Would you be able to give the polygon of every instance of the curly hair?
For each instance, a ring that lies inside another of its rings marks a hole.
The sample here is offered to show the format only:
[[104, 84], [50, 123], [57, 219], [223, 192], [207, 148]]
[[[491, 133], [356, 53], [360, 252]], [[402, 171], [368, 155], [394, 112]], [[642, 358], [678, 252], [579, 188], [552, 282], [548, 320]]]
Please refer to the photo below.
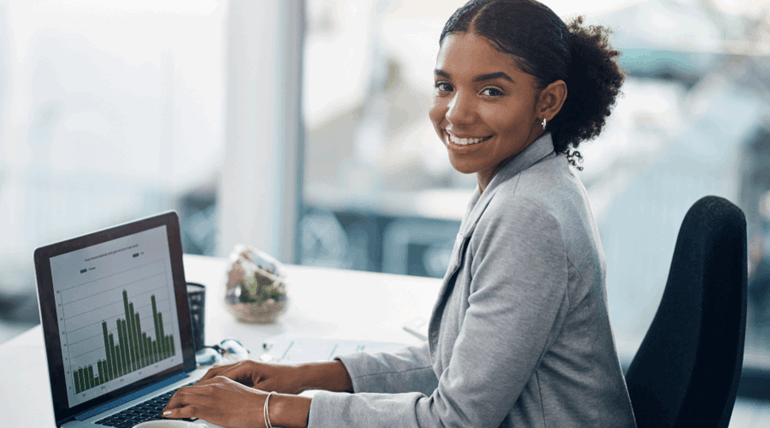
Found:
[[600, 134], [626, 76], [617, 63], [620, 52], [611, 48], [608, 39], [611, 30], [601, 26], [583, 26], [583, 16], [573, 19], [568, 26], [548, 7], [534, 0], [472, 0], [455, 11], [444, 26], [439, 41], [440, 46], [448, 34], [455, 33], [472, 32], [489, 40], [493, 47], [499, 51], [510, 55], [521, 70], [535, 77], [539, 89], [557, 80], [564, 80], [568, 89], [568, 95], [560, 111], [547, 125], [546, 130], [551, 133], [555, 151], [567, 154], [574, 166], [574, 157], [581, 157], [575, 150], [582, 141], [593, 139]]

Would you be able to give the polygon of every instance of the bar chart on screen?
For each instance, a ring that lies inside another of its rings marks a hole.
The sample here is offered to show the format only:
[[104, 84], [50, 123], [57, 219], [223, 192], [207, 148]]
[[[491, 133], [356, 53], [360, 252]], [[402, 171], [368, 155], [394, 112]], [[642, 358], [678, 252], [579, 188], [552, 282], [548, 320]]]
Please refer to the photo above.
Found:
[[172, 296], [166, 264], [163, 259], [119, 271], [57, 289], [56, 293], [61, 339], [62, 355], [70, 394], [74, 395], [96, 390], [101, 394], [118, 388], [146, 375], [148, 371], [154, 371], [168, 366], [181, 352], [172, 322], [174, 318]]

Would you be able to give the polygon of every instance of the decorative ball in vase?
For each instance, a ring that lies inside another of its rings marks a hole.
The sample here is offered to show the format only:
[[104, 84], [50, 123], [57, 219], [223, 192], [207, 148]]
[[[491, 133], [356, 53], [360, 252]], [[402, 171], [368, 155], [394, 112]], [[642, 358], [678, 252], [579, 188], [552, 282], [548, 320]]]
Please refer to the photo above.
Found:
[[230, 255], [231, 263], [227, 275], [226, 292], [225, 301], [230, 312], [240, 321], [248, 323], [258, 323], [263, 324], [274, 323], [279, 315], [284, 312], [288, 303], [286, 293], [287, 288], [286, 275], [280, 262], [264, 252], [244, 244], [239, 244]]

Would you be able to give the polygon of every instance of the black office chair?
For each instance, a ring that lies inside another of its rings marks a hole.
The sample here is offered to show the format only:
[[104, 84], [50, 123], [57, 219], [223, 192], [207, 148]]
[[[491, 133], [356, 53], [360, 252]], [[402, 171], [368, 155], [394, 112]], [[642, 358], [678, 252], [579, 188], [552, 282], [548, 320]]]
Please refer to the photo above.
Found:
[[652, 323], [626, 374], [628, 389], [639, 428], [695, 427], [700, 428], [727, 427], [733, 409], [742, 366], [745, 333], [747, 286], [747, 255], [746, 224], [743, 211], [722, 197], [707, 196], [696, 202], [687, 213], [680, 229], [664, 294]]

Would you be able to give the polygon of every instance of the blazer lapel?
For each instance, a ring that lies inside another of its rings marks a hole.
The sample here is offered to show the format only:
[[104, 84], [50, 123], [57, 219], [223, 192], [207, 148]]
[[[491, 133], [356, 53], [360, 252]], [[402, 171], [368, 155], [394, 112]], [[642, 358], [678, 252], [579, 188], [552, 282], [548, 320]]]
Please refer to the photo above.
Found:
[[[433, 357], [438, 339], [438, 333], [445, 304], [453, 288], [458, 270], [463, 263], [465, 252], [471, 236], [481, 216], [501, 184], [512, 179], [518, 181], [518, 174], [533, 165], [550, 155], [554, 152], [551, 134], [547, 133], [537, 139], [494, 176], [490, 183], [480, 196], [477, 191], [470, 201], [456, 238], [450, 263], [443, 279], [438, 298], [433, 309], [429, 325], [429, 348], [431, 357]], [[517, 183], [513, 183], [514, 189]]]

